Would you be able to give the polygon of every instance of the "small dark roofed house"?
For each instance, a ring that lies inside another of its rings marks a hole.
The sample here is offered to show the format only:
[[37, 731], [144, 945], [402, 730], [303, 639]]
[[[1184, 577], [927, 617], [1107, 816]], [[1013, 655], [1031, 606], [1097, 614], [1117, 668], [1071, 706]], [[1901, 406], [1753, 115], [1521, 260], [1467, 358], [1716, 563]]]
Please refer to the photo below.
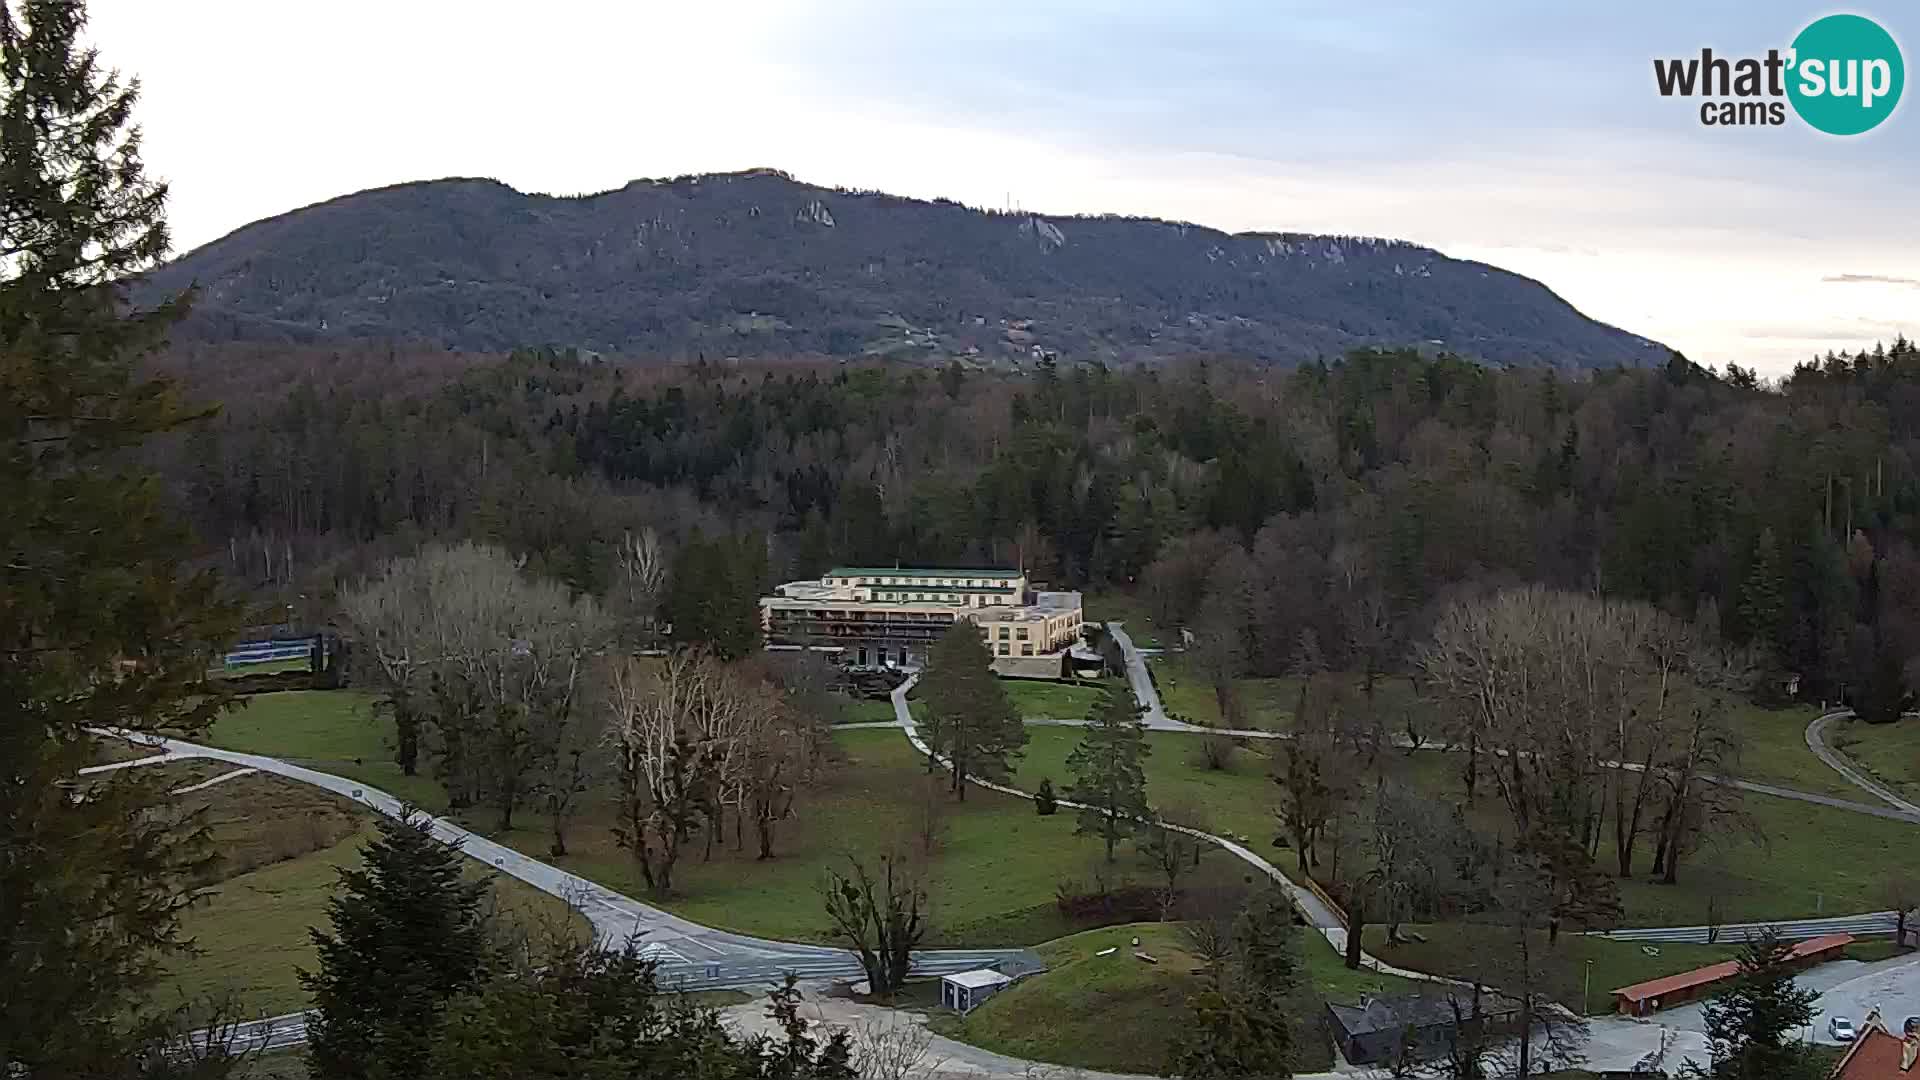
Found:
[[[1445, 1054], [1458, 1038], [1456, 1016], [1471, 1017], [1474, 1008], [1471, 1000], [1459, 1000], [1457, 1015], [1453, 996], [1443, 992], [1374, 997], [1364, 995], [1354, 1004], [1327, 1003], [1329, 1029], [1341, 1054], [1351, 1065], [1372, 1065], [1424, 1060]], [[1497, 1028], [1510, 1023], [1517, 1011], [1516, 1004], [1491, 993], [1481, 997], [1479, 1022]]]
[[1877, 1008], [1868, 1016], [1856, 1038], [1831, 1075], [1832, 1080], [1920, 1080], [1920, 1017], [1908, 1017], [1903, 1025], [1903, 1035], [1897, 1036], [1889, 1032]]

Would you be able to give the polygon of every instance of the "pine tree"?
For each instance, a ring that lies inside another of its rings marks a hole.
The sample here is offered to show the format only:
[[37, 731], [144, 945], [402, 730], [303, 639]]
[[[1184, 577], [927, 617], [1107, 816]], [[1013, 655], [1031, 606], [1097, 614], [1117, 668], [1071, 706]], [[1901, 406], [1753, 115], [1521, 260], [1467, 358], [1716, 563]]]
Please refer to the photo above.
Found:
[[793, 976], [771, 994], [768, 1013], [786, 1037], [739, 1038], [727, 1029], [716, 1010], [692, 1006], [660, 992], [652, 962], [640, 957], [634, 943], [615, 949], [574, 946], [560, 950], [543, 965], [494, 979], [450, 1004], [443, 1026], [435, 1034], [422, 1080], [468, 1080], [475, 1077], [510, 1077], [520, 1080], [596, 1077], [698, 1077], [731, 1080], [853, 1080], [851, 1041], [844, 1029], [818, 1040], [800, 1012], [800, 995]]
[[479, 984], [489, 968], [486, 922], [482, 911], [491, 886], [485, 880], [465, 881], [459, 847], [433, 837], [430, 818], [410, 816], [407, 822], [378, 818], [379, 837], [365, 847], [363, 867], [339, 870], [339, 889], [327, 903], [331, 931], [310, 930], [319, 958], [318, 971], [301, 973], [301, 985], [313, 997], [314, 1009], [308, 1020], [309, 1060], [315, 1075], [323, 1078], [410, 1077], [419, 1075], [427, 1059], [447, 1000]]
[[1783, 561], [1774, 532], [1768, 527], [1758, 537], [1748, 571], [1742, 583], [1736, 612], [1746, 639], [1777, 654], [1779, 633], [1786, 608], [1786, 591]]
[[1735, 986], [1705, 1006], [1705, 1018], [1713, 1065], [1701, 1075], [1720, 1080], [1814, 1080], [1826, 1073], [1794, 1034], [1811, 1022], [1819, 992], [1795, 984], [1790, 947], [1769, 930], [1747, 942], [1739, 959], [1739, 973]]
[[1003, 779], [1010, 774], [1013, 759], [1020, 755], [1029, 735], [992, 670], [992, 656], [977, 624], [960, 618], [931, 647], [919, 691], [928, 713], [920, 729], [935, 753], [946, 760], [952, 776], [952, 790], [964, 802], [967, 778]]
[[1050, 778], [1043, 777], [1035, 793], [1034, 797], [1036, 812], [1039, 816], [1050, 816], [1057, 812], [1058, 801]]
[[216, 600], [213, 579], [180, 570], [188, 535], [167, 514], [155, 478], [135, 467], [136, 447], [195, 419], [164, 381], [139, 379], [135, 365], [186, 307], [182, 296], [146, 312], [129, 309], [123, 283], [167, 253], [166, 187], [145, 177], [132, 112], [138, 92], [78, 40], [87, 18], [81, 0], [28, 0], [0, 6], [0, 506], [0, 866], [0, 1061], [34, 1076], [99, 1074], [166, 1026], [144, 1003], [165, 953], [181, 948], [178, 918], [208, 857], [203, 834], [194, 820], [171, 823], [148, 811], [165, 797], [159, 783], [124, 775], [93, 785], [84, 801], [72, 799], [73, 774], [95, 760], [89, 726], [191, 730], [212, 719], [225, 699], [204, 677], [218, 642], [232, 634], [236, 612]]
[[1285, 1014], [1276, 1014], [1263, 997], [1228, 991], [1206, 990], [1191, 999], [1192, 1021], [1180, 1030], [1171, 1046], [1166, 1073], [1190, 1080], [1278, 1080], [1291, 1077], [1291, 1033]]
[[1098, 835], [1104, 842], [1107, 862], [1113, 862], [1116, 843], [1132, 834], [1138, 822], [1152, 815], [1146, 796], [1143, 761], [1150, 751], [1140, 726], [1140, 708], [1128, 689], [1108, 687], [1089, 712], [1082, 739], [1066, 760], [1066, 766], [1073, 779], [1067, 794], [1068, 800], [1082, 804], [1077, 816], [1076, 835]]
[[1291, 994], [1300, 984], [1303, 974], [1300, 969], [1301, 955], [1293, 905], [1285, 892], [1278, 887], [1268, 887], [1255, 895], [1237, 919], [1232, 937], [1235, 946], [1241, 980], [1249, 992], [1264, 994], [1277, 1000]]

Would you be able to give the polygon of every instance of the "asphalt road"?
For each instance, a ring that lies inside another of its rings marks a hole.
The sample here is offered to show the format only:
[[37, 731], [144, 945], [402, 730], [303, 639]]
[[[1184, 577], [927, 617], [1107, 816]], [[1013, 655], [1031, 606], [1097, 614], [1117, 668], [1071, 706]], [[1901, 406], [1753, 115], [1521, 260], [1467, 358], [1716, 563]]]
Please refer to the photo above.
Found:
[[[459, 845], [463, 853], [572, 905], [591, 922], [598, 940], [613, 944], [635, 941], [642, 955], [655, 961], [661, 985], [668, 989], [766, 988], [791, 973], [803, 979], [857, 978], [864, 974], [856, 955], [846, 949], [765, 939], [704, 926], [605, 887], [504, 846], [444, 818], [432, 818], [434, 836]], [[126, 767], [192, 758], [221, 761], [303, 782], [342, 795], [391, 818], [403, 813], [403, 802], [390, 794], [360, 782], [267, 757], [152, 736], [130, 736], [136, 741], [163, 749], [165, 754], [115, 766]], [[1027, 950], [924, 950], [915, 953], [914, 973], [933, 975], [969, 970], [1016, 958], [1031, 958]], [[304, 1025], [298, 1013], [261, 1022], [248, 1037], [274, 1047], [304, 1041]], [[128, 738], [128, 732], [102, 732]]]

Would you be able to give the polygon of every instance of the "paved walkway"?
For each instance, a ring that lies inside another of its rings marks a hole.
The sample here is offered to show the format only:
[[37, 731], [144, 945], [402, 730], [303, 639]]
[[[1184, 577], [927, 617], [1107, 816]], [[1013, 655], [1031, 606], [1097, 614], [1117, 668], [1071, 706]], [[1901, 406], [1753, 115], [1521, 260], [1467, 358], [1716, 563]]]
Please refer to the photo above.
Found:
[[1827, 744], [1825, 733], [1834, 721], [1851, 718], [1854, 714], [1851, 709], [1842, 709], [1822, 715], [1810, 723], [1805, 733], [1806, 744], [1813, 753], [1851, 783], [1893, 807], [1913, 820], [1920, 820], [1920, 806], [1904, 798], [1888, 786], [1870, 776], [1841, 752]]
[[[528, 856], [471, 831], [447, 818], [432, 818], [433, 835], [461, 847], [463, 853], [568, 903], [590, 920], [598, 940], [613, 944], [639, 940], [641, 953], [657, 962], [663, 986], [691, 989], [734, 986], [763, 987], [778, 982], [788, 971], [804, 978], [859, 977], [863, 972], [856, 956], [844, 948], [769, 940], [704, 926]], [[209, 759], [293, 779], [342, 795], [389, 817], [400, 817], [406, 808], [400, 799], [363, 783], [272, 758], [159, 737], [102, 732], [166, 750], [166, 760]], [[933, 974], [973, 969], [1025, 954], [1023, 950], [928, 950], [915, 954], [915, 972]]]
[[[1344, 954], [1347, 943], [1347, 930], [1341, 919], [1311, 890], [1294, 882], [1269, 861], [1237, 841], [1186, 826], [1156, 820], [1147, 823], [1197, 838], [1221, 847], [1256, 869], [1287, 892], [1297, 911], [1339, 953]], [[892, 692], [897, 725], [919, 752], [941, 760], [918, 731], [918, 726], [907, 704], [906, 695], [919, 680], [915, 674]], [[1413, 980], [1450, 983], [1454, 980], [1392, 965], [1364, 952], [1360, 964], [1366, 969]], [[980, 787], [1025, 799], [1033, 798], [1032, 792], [970, 776], [968, 781]], [[1159, 704], [1158, 694], [1149, 682], [1145, 688], [1151, 697], [1143, 702], [1149, 713]], [[1071, 809], [1082, 809], [1081, 804], [1061, 798], [1057, 805]], [[1122, 647], [1132, 653], [1132, 643], [1126, 640]]]
[[[669, 981], [675, 971], [709, 985], [767, 984], [791, 971], [805, 978], [858, 975], [858, 965], [846, 950], [773, 941], [703, 927], [511, 850], [443, 818], [434, 818], [433, 832], [497, 869], [567, 901], [586, 915], [603, 941], [641, 938]], [[1593, 1069], [1627, 1069], [1651, 1051], [1667, 1045], [1669, 1062], [1702, 1055], [1705, 1043], [1687, 1009], [1662, 1014], [1658, 1023], [1594, 1017], [1583, 1061]], [[84, 769], [85, 774], [196, 757], [227, 761], [243, 767], [206, 784], [257, 770], [296, 779], [353, 798], [386, 815], [399, 817], [403, 806], [393, 796], [357, 782], [270, 758], [167, 739], [135, 737], [135, 741], [163, 749], [163, 754]], [[1830, 964], [1807, 975], [1835, 1002], [1832, 1011], [1858, 1019], [1864, 994], [1897, 1016], [1902, 1008], [1920, 1011], [1920, 957], [1907, 957], [1850, 971]], [[1890, 804], [1893, 810], [1758, 783], [1715, 779], [1747, 790], [1920, 823], [1920, 807], [1883, 788], [1824, 743], [1825, 726], [1845, 713], [1829, 713], [1811, 723], [1805, 736], [1810, 750], [1852, 782]], [[931, 1034], [929, 1059], [941, 1063], [929, 1077], [1082, 1077], [1086, 1080], [1140, 1080], [1132, 1076], [1071, 1070], [1005, 1056]], [[1337, 952], [1345, 952], [1346, 930], [1325, 903], [1255, 852], [1231, 839], [1168, 823], [1156, 823], [1223, 847], [1285, 889], [1298, 910]], [[1142, 724], [1151, 730], [1223, 734], [1253, 738], [1288, 738], [1290, 733], [1212, 729], [1168, 717], [1141, 655], [1119, 622], [1108, 625], [1126, 659], [1130, 686], [1144, 707]], [[893, 1010], [815, 995], [811, 1006], [818, 1021], [846, 1026], [898, 1016]], [[923, 953], [915, 970], [928, 974], [980, 966], [1008, 956], [1007, 951], [950, 951]], [[839, 725], [846, 728], [899, 727], [920, 752], [931, 754], [905, 701], [917, 675], [892, 692], [896, 721]], [[304, 1041], [304, 1020], [296, 1014], [260, 1022], [252, 1031], [264, 1046], [292, 1046]], [[749, 1032], [766, 1028], [763, 1002], [726, 1009], [730, 1023]], [[1449, 979], [1396, 967], [1363, 953], [1363, 967], [1383, 973], [1427, 982]], [[977, 785], [1027, 799], [1032, 793], [976, 779]], [[1351, 1069], [1302, 1076], [1302, 1080], [1328, 1080], [1355, 1075]]]

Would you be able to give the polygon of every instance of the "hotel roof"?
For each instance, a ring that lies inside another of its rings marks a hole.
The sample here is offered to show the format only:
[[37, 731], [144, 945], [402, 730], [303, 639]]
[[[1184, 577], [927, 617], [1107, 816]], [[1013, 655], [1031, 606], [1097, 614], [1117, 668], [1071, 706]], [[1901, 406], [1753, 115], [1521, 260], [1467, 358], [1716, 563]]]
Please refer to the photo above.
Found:
[[829, 578], [875, 576], [939, 578], [987, 578], [1003, 580], [1014, 580], [1026, 576], [1020, 570], [996, 569], [912, 568], [834, 567], [825, 576]]

